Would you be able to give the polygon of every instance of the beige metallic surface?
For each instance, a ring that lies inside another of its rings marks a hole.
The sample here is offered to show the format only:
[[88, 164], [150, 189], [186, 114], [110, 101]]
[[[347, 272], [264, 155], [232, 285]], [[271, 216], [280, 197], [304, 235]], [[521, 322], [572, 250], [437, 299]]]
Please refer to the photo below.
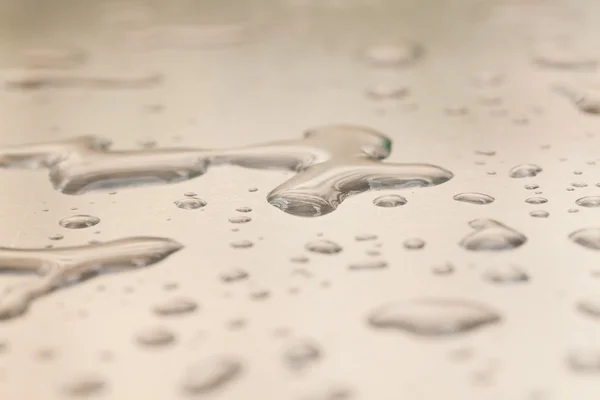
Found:
[[[0, 0], [1, 83], [36, 71], [23, 68], [23, 50], [72, 46], [83, 49], [90, 58], [84, 65], [60, 73], [92, 76], [137, 77], [163, 73], [165, 83], [146, 89], [99, 90], [95, 89], [0, 90], [0, 146], [95, 134], [113, 140], [115, 149], [137, 149], [141, 141], [156, 140], [161, 147], [220, 148], [300, 138], [306, 128], [339, 123], [365, 124], [386, 134], [394, 141], [390, 162], [429, 162], [453, 171], [454, 178], [441, 186], [387, 191], [405, 196], [409, 203], [397, 208], [377, 208], [371, 202], [383, 192], [368, 192], [348, 198], [334, 213], [318, 218], [300, 218], [282, 212], [266, 202], [266, 194], [293, 173], [215, 166], [203, 176], [181, 183], [68, 196], [52, 189], [46, 171], [0, 170], [0, 246], [33, 248], [68, 246], [132, 236], [161, 236], [179, 241], [186, 247], [161, 262], [136, 271], [105, 274], [37, 299], [25, 315], [0, 322], [0, 400], [70, 399], [63, 386], [84, 373], [102, 377], [106, 387], [94, 399], [192, 399], [181, 388], [187, 366], [213, 356], [225, 355], [242, 359], [243, 371], [233, 382], [198, 399], [340, 399], [326, 393], [342, 387], [355, 399], [563, 400], [600, 398], [599, 372], [579, 373], [568, 367], [567, 354], [579, 348], [600, 350], [600, 321], [576, 311], [577, 300], [599, 291], [597, 252], [572, 244], [567, 235], [577, 229], [600, 225], [600, 209], [577, 207], [576, 198], [600, 194], [598, 161], [598, 117], [584, 114], [550, 88], [557, 83], [573, 84], [598, 77], [595, 71], [541, 68], [531, 61], [538, 42], [567, 34], [598, 57], [599, 6], [594, 1], [464, 0], [302, 0], [106, 2]], [[453, 337], [425, 338], [399, 331], [375, 330], [366, 323], [369, 312], [382, 304], [424, 297], [464, 298], [490, 305], [502, 315], [501, 323]], [[529, 242], [517, 249], [498, 253], [468, 252], [457, 244], [472, 231], [467, 222], [479, 218], [492, 218], [526, 235]], [[372, 44], [409, 40], [422, 44], [426, 55], [414, 64], [400, 68], [374, 68], [360, 56]], [[315, 365], [300, 372], [290, 369], [283, 360], [284, 350], [296, 339], [312, 338], [323, 351]], [[524, 284], [495, 285], [483, 279], [486, 269], [519, 264], [532, 278]], [[177, 335], [174, 345], [148, 349], [136, 343], [136, 336], [145, 326], [164, 325]], [[200, 306], [194, 314], [165, 318], [151, 312], [156, 303], [178, 296], [193, 298]], [[393, 81], [410, 88], [407, 99], [375, 102], [364, 93], [376, 84]], [[475, 81], [486, 71], [498, 71], [505, 81], [495, 90], [502, 105], [485, 105]], [[378, 243], [388, 269], [352, 271], [347, 266], [370, 257], [364, 253]], [[303, 247], [320, 233], [344, 247], [335, 255], [310, 254]], [[102, 219], [96, 227], [79, 230], [63, 229], [57, 221], [72, 214], [89, 214]], [[508, 169], [523, 163], [540, 164], [544, 172], [531, 179], [509, 179]], [[484, 207], [453, 200], [454, 194], [479, 191], [497, 199]], [[172, 204], [190, 190], [209, 204], [201, 210], [182, 210]], [[538, 183], [549, 203], [538, 205], [524, 203], [534, 193], [523, 188], [526, 183]], [[219, 276], [237, 267], [251, 275], [247, 281], [226, 284]], [[242, 206], [252, 207], [251, 222], [237, 225], [227, 221]], [[7, 274], [0, 276], [0, 289], [33, 277]], [[432, 273], [432, 266], [452, 262], [456, 272], [445, 277]], [[406, 250], [403, 241], [417, 237], [427, 241], [423, 250]], [[233, 249], [229, 243], [240, 238], [253, 241], [252, 249]], [[355, 235], [376, 233], [377, 242], [356, 242]], [[307, 264], [294, 264], [289, 258], [304, 254], [311, 258]], [[53, 360], [39, 360], [39, 351], [53, 348]], [[530, 210], [548, 210], [549, 218], [531, 218]], [[567, 191], [572, 182], [586, 182], [588, 187]], [[474, 154], [488, 148], [497, 152], [491, 157]], [[263, 289], [271, 293], [267, 299], [254, 298]], [[172, 292], [163, 288], [168, 282], [180, 285]], [[58, 232], [65, 237], [58, 242], [47, 239]], [[183, 33], [172, 27], [200, 27]], [[246, 322], [243, 328], [231, 328], [238, 319]], [[293, 272], [301, 267], [311, 278]]]

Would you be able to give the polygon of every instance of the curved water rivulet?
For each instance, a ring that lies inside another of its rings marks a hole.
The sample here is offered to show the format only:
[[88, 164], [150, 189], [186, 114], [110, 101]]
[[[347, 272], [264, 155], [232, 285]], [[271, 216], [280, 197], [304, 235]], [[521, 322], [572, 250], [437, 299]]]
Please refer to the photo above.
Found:
[[267, 196], [268, 202], [286, 212], [294, 215], [311, 217], [323, 215], [333, 212], [346, 197], [369, 190], [392, 189], [411, 187], [434, 186], [450, 180], [453, 176], [451, 172], [435, 165], [410, 163], [381, 163], [391, 152], [391, 140], [384, 135], [369, 128], [358, 126], [332, 125], [308, 130], [302, 139], [274, 142], [238, 148], [216, 150], [185, 148], [151, 149], [128, 151], [109, 151], [109, 142], [95, 137], [83, 137], [57, 142], [18, 146], [0, 149], [0, 166], [7, 168], [49, 168], [50, 179], [55, 188], [65, 194], [80, 194], [88, 191], [125, 186], [135, 186], [156, 183], [169, 183], [188, 180], [204, 174], [210, 165], [231, 165], [259, 169], [283, 169], [295, 171], [295, 175], [271, 191]]
[[29, 279], [22, 283], [5, 288], [0, 295], [0, 320], [12, 318], [24, 314], [33, 300], [59, 289], [104, 273], [133, 269], [147, 266], [159, 262], [171, 254], [181, 249], [182, 245], [175, 241], [167, 238], [153, 237], [130, 237], [97, 244], [90, 244], [81, 246], [45, 249], [29, 249], [0, 247], [0, 272], [34, 274], [38, 277]]

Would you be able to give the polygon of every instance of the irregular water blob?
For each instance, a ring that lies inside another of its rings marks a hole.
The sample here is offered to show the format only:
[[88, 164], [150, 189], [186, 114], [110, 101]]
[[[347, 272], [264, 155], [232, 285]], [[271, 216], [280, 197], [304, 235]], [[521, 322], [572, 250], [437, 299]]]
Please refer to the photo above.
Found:
[[425, 50], [423, 46], [415, 42], [406, 41], [402, 43], [385, 43], [375, 44], [363, 50], [364, 57], [369, 64], [378, 67], [401, 67], [411, 65], [421, 60], [425, 54]]
[[593, 208], [600, 207], [600, 196], [587, 196], [576, 200], [576, 204], [583, 207], [589, 208]]
[[541, 167], [535, 164], [522, 164], [512, 168], [509, 172], [509, 176], [512, 178], [523, 178], [534, 177], [543, 171]]
[[139, 331], [136, 336], [136, 342], [141, 345], [149, 347], [161, 347], [172, 344], [175, 340], [175, 336], [172, 331], [164, 327], [160, 326], [148, 326]]
[[385, 260], [365, 260], [363, 261], [355, 262], [350, 264], [348, 268], [351, 270], [369, 270], [382, 269], [387, 268], [388, 264]]
[[206, 201], [203, 200], [198, 198], [192, 197], [186, 197], [181, 199], [174, 202], [175, 205], [179, 208], [187, 210], [192, 210], [201, 208], [206, 206], [207, 205]]
[[247, 213], [252, 211], [252, 208], [248, 207], [238, 207], [240, 208], [236, 208], [237, 213], [238, 212]]
[[95, 374], [86, 374], [79, 374], [63, 385], [62, 389], [65, 395], [73, 397], [87, 397], [101, 393], [106, 387], [106, 381], [100, 376]]
[[404, 205], [407, 203], [407, 199], [402, 196], [398, 195], [383, 195], [385, 196], [380, 196], [374, 199], [373, 202], [376, 206], [385, 208], [396, 207]]
[[391, 139], [376, 131], [361, 126], [333, 125], [313, 129], [306, 132], [303, 139], [268, 143], [245, 147], [219, 150], [184, 148], [123, 151], [108, 151], [110, 143], [93, 137], [86, 137], [54, 142], [19, 146], [0, 149], [0, 166], [7, 168], [50, 168], [50, 181], [58, 191], [67, 194], [81, 194], [89, 191], [113, 188], [180, 182], [203, 175], [211, 165], [233, 165], [258, 169], [285, 169], [296, 172], [294, 176], [271, 191], [267, 196], [267, 202], [284, 211], [297, 216], [314, 217], [327, 214], [335, 210], [348, 196], [372, 190], [435, 186], [450, 180], [454, 176], [451, 172], [437, 166], [426, 164], [408, 164], [382, 163], [381, 160], [389, 156], [391, 149]]
[[189, 367], [185, 374], [181, 385], [183, 390], [190, 395], [201, 395], [210, 393], [219, 389], [223, 389], [240, 376], [243, 370], [242, 363], [236, 358], [228, 356], [215, 356], [217, 357], [208, 358]]
[[157, 263], [182, 248], [182, 245], [170, 239], [155, 237], [131, 237], [97, 244], [49, 249], [40, 249], [0, 248], [0, 263], [4, 273], [27, 273], [38, 276], [29, 280], [5, 289], [0, 296], [0, 320], [13, 318], [26, 312], [30, 304], [36, 299], [54, 291], [94, 277], [100, 274], [135, 269], [148, 266]]
[[424, 248], [424, 247], [426, 243], [425, 241], [419, 238], [412, 238], [405, 240], [403, 243], [404, 248], [411, 250], [416, 250]]
[[100, 219], [94, 216], [88, 215], [74, 215], [69, 217], [64, 218], [59, 221], [59, 225], [65, 228], [72, 229], [81, 229], [91, 227], [97, 225], [100, 221]]
[[229, 220], [230, 223], [239, 224], [250, 222], [252, 220], [251, 217], [244, 215], [240, 215], [242, 216], [238, 216], [230, 217]]
[[254, 244], [252, 241], [243, 239], [242, 240], [238, 240], [230, 242], [230, 246], [233, 248], [238, 249], [245, 249], [250, 248], [254, 246]]
[[548, 201], [546, 198], [542, 197], [533, 197], [525, 199], [527, 200], [524, 201], [529, 204], [536, 204], [534, 205], [544, 204], [548, 202]]
[[477, 219], [468, 223], [476, 231], [461, 239], [460, 246], [471, 251], [501, 251], [514, 249], [523, 245], [527, 240], [526, 236], [519, 232], [497, 221], [490, 219]]
[[174, 316], [192, 313], [197, 309], [198, 305], [194, 300], [184, 297], [175, 297], [159, 303], [153, 307], [153, 311], [156, 315], [163, 316]]
[[333, 241], [321, 239], [319, 240], [315, 240], [310, 242], [305, 245], [305, 248], [309, 251], [322, 254], [334, 254], [338, 253], [342, 251], [342, 247]]
[[123, 90], [146, 89], [155, 87], [163, 83], [164, 77], [160, 74], [150, 74], [130, 77], [92, 76], [68, 74], [42, 73], [37, 73], [34, 75], [30, 74], [24, 77], [10, 78], [5, 81], [5, 88], [8, 90], [27, 90], [64, 89], [105, 90]]
[[461, 193], [454, 196], [453, 199], [457, 201], [480, 205], [486, 205], [491, 203], [495, 201], [493, 197], [486, 194], [474, 192], [464, 192], [466, 193]]
[[600, 349], [596, 348], [590, 348], [586, 349], [578, 349], [570, 351], [567, 355], [566, 362], [569, 368], [573, 371], [579, 373], [589, 373], [600, 374]]
[[501, 266], [492, 267], [487, 269], [483, 276], [485, 280], [491, 283], [498, 284], [502, 284], [523, 283], [529, 281], [529, 276], [521, 267], [510, 265], [505, 265]]
[[539, 210], [534, 210], [536, 211], [532, 211], [529, 213], [531, 217], [538, 218], [547, 218], [549, 217], [549, 213], [547, 211]]
[[497, 323], [502, 319], [498, 313], [486, 305], [472, 301], [452, 299], [419, 299], [411, 301], [389, 304], [375, 309], [369, 314], [368, 321], [371, 326], [378, 329], [386, 329], [399, 330], [420, 336], [445, 336], [465, 333], [487, 325]]
[[315, 341], [307, 339], [299, 339], [288, 345], [283, 354], [283, 359], [289, 368], [296, 371], [305, 369], [318, 362], [322, 357], [323, 352], [320, 346]]
[[224, 272], [220, 275], [221, 280], [225, 283], [231, 283], [240, 281], [245, 280], [249, 277], [249, 273], [244, 270], [235, 268], [231, 269]]
[[585, 228], [572, 232], [568, 237], [574, 242], [580, 245], [589, 249], [596, 250], [600, 250], [600, 228]]

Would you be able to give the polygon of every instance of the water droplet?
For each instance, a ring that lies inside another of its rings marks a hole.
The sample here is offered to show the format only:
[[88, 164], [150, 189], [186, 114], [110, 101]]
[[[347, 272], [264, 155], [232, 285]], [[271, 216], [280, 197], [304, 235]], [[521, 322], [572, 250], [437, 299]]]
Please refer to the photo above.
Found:
[[81, 229], [86, 228], [97, 225], [100, 221], [100, 219], [96, 217], [88, 215], [75, 215], [68, 217], [64, 218], [59, 221], [60, 226], [70, 229]]
[[250, 192], [257, 192], [258, 190], [258, 188], [254, 187], [252, 187], [247, 190]]
[[528, 240], [525, 236], [517, 231], [506, 226], [497, 221], [490, 219], [477, 219], [468, 223], [475, 231], [462, 239], [459, 245], [468, 250], [475, 251], [500, 251], [514, 249], [524, 244]]
[[158, 304], [153, 308], [154, 313], [161, 316], [173, 316], [187, 314], [191, 313], [197, 309], [197, 303], [191, 299], [182, 297], [178, 297], [169, 299]]
[[578, 301], [576, 306], [579, 311], [588, 316], [594, 318], [600, 318], [600, 298], [596, 297], [588, 297]]
[[489, 268], [484, 274], [484, 279], [489, 282], [497, 284], [502, 284], [521, 283], [529, 281], [529, 276], [522, 268], [515, 266], [507, 265]]
[[571, 208], [566, 211], [569, 213], [575, 213], [579, 212], [579, 209], [573, 208]]
[[59, 240], [61, 240], [65, 237], [61, 234], [54, 234], [48, 237], [50, 238], [48, 239], [56, 241]]
[[407, 199], [402, 196], [398, 195], [386, 195], [375, 198], [373, 201], [374, 204], [379, 207], [395, 207], [404, 205], [407, 203]]
[[461, 193], [454, 196], [453, 199], [457, 201], [480, 205], [486, 205], [491, 203], [495, 201], [493, 197], [486, 194], [474, 192], [469, 192], [465, 193]]
[[248, 240], [235, 240], [237, 241], [232, 241], [230, 244], [231, 247], [237, 249], [245, 249], [250, 248], [254, 246], [254, 244], [252, 241]]
[[288, 367], [294, 370], [302, 370], [312, 365], [320, 360], [322, 356], [322, 351], [319, 345], [315, 341], [304, 339], [297, 340], [289, 345], [284, 351], [283, 356], [284, 360]]
[[539, 185], [535, 184], [528, 184], [523, 187], [527, 190], [534, 190], [539, 188]]
[[476, 150], [475, 153], [477, 155], [492, 156], [496, 155], [496, 151], [492, 150], [485, 149], [487, 150]]
[[425, 241], [419, 238], [411, 238], [406, 240], [405, 240], [403, 244], [405, 249], [413, 250], [423, 249], [426, 243]]
[[301, 263], [301, 264], [309, 262], [309, 258], [305, 256], [301, 255], [297, 256], [294, 256], [290, 258], [290, 261], [294, 263]]
[[556, 69], [570, 70], [581, 69], [588, 69], [593, 68], [597, 65], [598, 59], [591, 54], [587, 52], [583, 49], [573, 42], [572, 38], [563, 37], [550, 40], [539, 41], [536, 45], [536, 48], [532, 60], [538, 67]]
[[355, 236], [355, 240], [361, 242], [366, 241], [370, 241], [375, 240], [379, 237], [377, 235], [373, 234], [360, 234]]
[[98, 244], [59, 248], [43, 249], [0, 248], [0, 263], [8, 272], [36, 274], [30, 280], [14, 286], [5, 288], [4, 292], [0, 295], [0, 320], [12, 318], [21, 315], [26, 312], [31, 302], [40, 297], [52, 292], [104, 273], [134, 269], [157, 263], [183, 247], [178, 243], [167, 238], [139, 237], [134, 237], [115, 240]]
[[583, 173], [582, 171], [576, 170], [572, 172], [574, 173], [572, 174], [578, 175], [582, 175]]
[[136, 340], [138, 344], [145, 346], [152, 347], [159, 347], [168, 345], [172, 344], [175, 340], [175, 335], [168, 329], [164, 327], [160, 326], [152, 326], [141, 329], [136, 336]]
[[450, 263], [449, 262], [442, 264], [433, 266], [432, 268], [432, 272], [436, 275], [448, 275], [453, 273], [455, 269], [455, 267]]
[[247, 279], [249, 275], [246, 271], [239, 269], [232, 269], [227, 271], [226, 271], [221, 274], [221, 280], [225, 283], [231, 283], [236, 282]]
[[572, 186], [576, 188], [583, 188], [588, 186], [588, 184], [584, 182], [573, 182], [575, 183], [571, 183], [571, 187]]
[[569, 187], [565, 189], [568, 191], [574, 191], [574, 188], [573, 187]]
[[536, 211], [532, 211], [529, 213], [531, 217], [540, 218], [547, 218], [549, 217], [549, 213], [545, 211], [541, 210], [534, 210]]
[[328, 240], [315, 240], [305, 244], [305, 248], [309, 251], [322, 254], [334, 254], [338, 253], [342, 251], [342, 247], [336, 243], [332, 241]]
[[596, 250], [600, 250], [600, 228], [585, 228], [572, 232], [568, 237], [574, 242], [580, 245], [590, 249]]
[[400, 99], [405, 97], [409, 95], [410, 91], [407, 87], [399, 84], [389, 83], [380, 83], [369, 87], [366, 91], [366, 95], [374, 100], [383, 100]]
[[175, 205], [179, 208], [187, 210], [199, 209], [207, 205], [207, 203], [203, 200], [198, 198], [190, 197], [186, 197], [181, 199], [174, 202]]
[[522, 164], [512, 168], [509, 172], [509, 176], [513, 178], [523, 178], [534, 177], [538, 175], [539, 173], [543, 171], [541, 167], [537, 165], [533, 164]]
[[186, 192], [185, 191], [184, 196], [189, 197], [195, 197], [198, 195], [194, 192]]
[[232, 223], [238, 224], [250, 222], [252, 220], [251, 217], [245, 215], [242, 215], [238, 216], [234, 216], [229, 218], [229, 222]]
[[356, 262], [349, 265], [349, 269], [352, 270], [365, 270], [380, 269], [387, 268], [388, 264], [386, 261], [382, 260], [363, 260], [365, 261]]
[[411, 301], [386, 305], [378, 308], [371, 312], [368, 319], [371, 326], [378, 329], [391, 329], [404, 331], [421, 336], [441, 336], [465, 333], [489, 324], [500, 322], [500, 315], [486, 305], [470, 301], [450, 299], [421, 299]]
[[218, 389], [221, 389], [228, 385], [241, 375], [243, 370], [241, 362], [235, 358], [224, 356], [220, 356], [204, 360], [188, 368], [183, 379], [182, 386], [183, 390], [188, 393], [194, 395], [198, 395], [210, 393]]
[[98, 394], [104, 390], [106, 386], [105, 380], [100, 376], [93, 374], [87, 374], [83, 375], [79, 375], [72, 379], [63, 386], [63, 391], [66, 395], [76, 397], [85, 397]]
[[525, 200], [525, 202], [529, 204], [537, 204], [535, 205], [543, 204], [547, 203], [548, 200], [546, 198], [542, 197], [532, 197]]
[[271, 293], [268, 290], [264, 289], [256, 289], [252, 291], [251, 290], [250, 297], [252, 300], [265, 300], [269, 298]]
[[576, 204], [583, 207], [592, 208], [600, 207], [600, 196], [587, 196], [576, 200]]
[[252, 211], [252, 208], [248, 207], [238, 207], [240, 208], [236, 208], [237, 213], [238, 212], [247, 213]]
[[364, 56], [371, 65], [379, 67], [394, 67], [407, 66], [415, 63], [423, 58], [425, 53], [423, 46], [414, 42], [406, 42], [402, 43], [384, 43], [373, 45], [364, 50]]
[[600, 349], [594, 348], [588, 349], [579, 349], [570, 351], [566, 359], [567, 364], [571, 369], [573, 371], [579, 373], [600, 373]]

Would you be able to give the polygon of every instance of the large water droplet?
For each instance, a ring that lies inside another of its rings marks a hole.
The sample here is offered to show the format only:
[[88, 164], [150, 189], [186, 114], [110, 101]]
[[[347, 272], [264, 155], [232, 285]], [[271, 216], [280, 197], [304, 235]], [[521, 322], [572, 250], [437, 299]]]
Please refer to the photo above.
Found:
[[323, 254], [334, 254], [338, 253], [342, 251], [342, 247], [333, 241], [320, 239], [322, 240], [315, 240], [308, 243], [305, 246], [306, 249], [312, 252]]
[[194, 395], [200, 395], [209, 393], [222, 388], [231, 383], [241, 375], [243, 369], [240, 361], [234, 358], [223, 356], [208, 359], [191, 366], [187, 371], [183, 379], [182, 386], [183, 390], [188, 393]]
[[61, 226], [70, 229], [81, 229], [86, 228], [97, 225], [100, 221], [100, 219], [96, 217], [88, 215], [72, 215], [74, 216], [67, 217], [60, 220], [59, 223]]
[[371, 326], [375, 328], [400, 330], [422, 336], [440, 336], [464, 333], [486, 325], [500, 322], [500, 315], [486, 305], [470, 301], [451, 299], [421, 299], [412, 301], [386, 305], [376, 309], [370, 313], [368, 320]]
[[197, 309], [197, 304], [194, 300], [187, 298], [179, 297], [169, 299], [158, 304], [153, 308], [154, 313], [161, 316], [171, 316], [187, 314], [192, 312]]
[[600, 207], [600, 196], [587, 196], [576, 200], [576, 204], [583, 207], [592, 208]]
[[540, 166], [533, 164], [522, 164], [512, 168], [509, 172], [509, 176], [513, 178], [523, 178], [534, 177], [538, 175], [543, 170]]
[[600, 250], [600, 228], [585, 228], [572, 232], [568, 237], [574, 242], [580, 245], [590, 249], [596, 250]]
[[136, 336], [136, 340], [138, 344], [145, 346], [154, 347], [158, 347], [165, 346], [171, 344], [175, 341], [175, 335], [168, 329], [164, 327], [160, 326], [150, 326], [144, 328], [138, 332]]
[[207, 203], [203, 200], [198, 198], [192, 197], [186, 197], [181, 199], [174, 202], [175, 205], [179, 208], [187, 210], [199, 209], [207, 205]]
[[528, 240], [525, 236], [517, 231], [504, 225], [497, 221], [490, 219], [478, 219], [470, 222], [469, 225], [476, 230], [464, 238], [459, 244], [464, 248], [473, 251], [500, 251], [514, 249], [524, 244]]
[[499, 266], [490, 268], [484, 273], [484, 279], [489, 282], [497, 284], [501, 284], [522, 283], [529, 281], [529, 275], [521, 268], [516, 266], [508, 265]]
[[486, 194], [474, 192], [467, 192], [465, 193], [461, 193], [454, 196], [453, 199], [457, 201], [464, 202], [472, 204], [485, 205], [492, 203], [495, 199], [493, 197]]
[[385, 207], [385, 208], [401, 206], [407, 204], [407, 199], [402, 196], [398, 195], [385, 195], [375, 198], [373, 201], [374, 204], [379, 207]]
[[283, 356], [285, 362], [291, 369], [300, 370], [307, 368], [320, 360], [322, 356], [322, 351], [319, 345], [312, 340], [304, 339], [300, 340], [297, 340], [289, 345], [284, 351]]

